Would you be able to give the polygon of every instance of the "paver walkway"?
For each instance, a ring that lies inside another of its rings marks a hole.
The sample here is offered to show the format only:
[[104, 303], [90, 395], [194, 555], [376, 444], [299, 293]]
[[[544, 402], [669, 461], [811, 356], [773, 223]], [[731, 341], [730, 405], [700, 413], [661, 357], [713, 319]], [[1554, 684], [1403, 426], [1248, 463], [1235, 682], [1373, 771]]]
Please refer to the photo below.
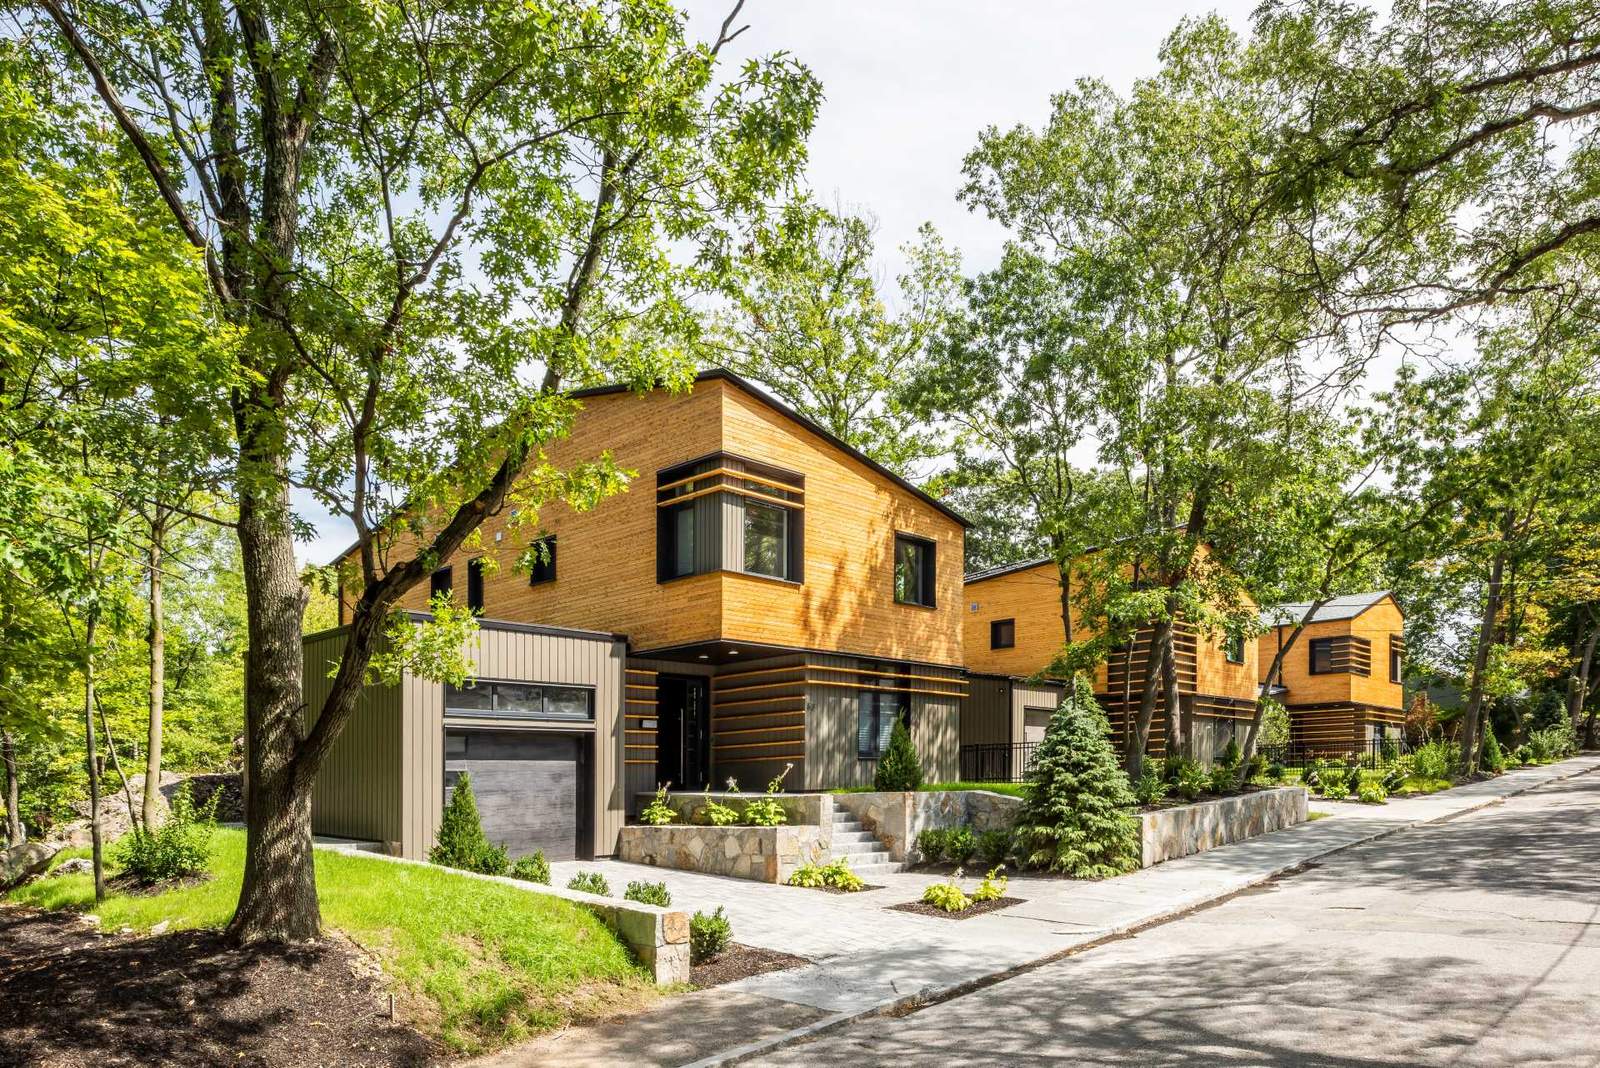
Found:
[[[1312, 801], [1313, 811], [1329, 811], [1329, 817], [1100, 883], [1024, 875], [1012, 877], [1010, 893], [1026, 903], [998, 912], [959, 921], [894, 912], [888, 906], [915, 900], [938, 876], [903, 872], [879, 877], [883, 889], [840, 895], [612, 861], [564, 862], [552, 865], [554, 882], [562, 884], [580, 869], [603, 871], [618, 897], [632, 879], [666, 882], [676, 906], [690, 911], [725, 906], [737, 941], [796, 953], [814, 960], [809, 967], [754, 977], [718, 989], [729, 994], [748, 995], [820, 1011], [819, 1027], [905, 999], [945, 991], [1176, 915], [1237, 892], [1318, 857], [1418, 823], [1447, 818], [1547, 782], [1600, 768], [1600, 756], [1590, 755], [1507, 775], [1422, 798], [1394, 800], [1382, 807]], [[635, 1063], [683, 1063], [679, 1059], [654, 1060], [642, 1048]], [[707, 1060], [756, 1053], [758, 1048], [722, 1052]]]

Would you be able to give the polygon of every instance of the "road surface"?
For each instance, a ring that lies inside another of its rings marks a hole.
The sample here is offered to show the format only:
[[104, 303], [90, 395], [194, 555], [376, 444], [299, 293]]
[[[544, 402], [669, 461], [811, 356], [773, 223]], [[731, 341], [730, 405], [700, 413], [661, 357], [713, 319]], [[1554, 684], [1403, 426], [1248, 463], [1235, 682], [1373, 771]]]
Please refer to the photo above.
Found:
[[1170, 923], [897, 1019], [867, 1018], [842, 1031], [763, 1056], [763, 1064], [1125, 1065], [1488, 1066], [1600, 1065], [1600, 776], [1599, 772], [1551, 785], [1450, 822], [1413, 829], [1331, 857], [1319, 865]]

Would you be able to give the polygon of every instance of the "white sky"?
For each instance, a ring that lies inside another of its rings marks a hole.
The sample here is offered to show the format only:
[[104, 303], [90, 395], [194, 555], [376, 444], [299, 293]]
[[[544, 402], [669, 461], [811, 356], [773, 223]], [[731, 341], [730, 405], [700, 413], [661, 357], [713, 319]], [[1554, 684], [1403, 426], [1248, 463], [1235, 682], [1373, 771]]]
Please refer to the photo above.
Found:
[[[750, 26], [724, 53], [731, 63], [782, 49], [801, 59], [821, 80], [826, 97], [810, 145], [809, 184], [820, 199], [864, 209], [878, 218], [878, 245], [887, 277], [899, 273], [898, 248], [913, 239], [920, 224], [931, 221], [951, 246], [961, 251], [966, 273], [986, 269], [997, 260], [1005, 232], [957, 203], [961, 161], [985, 126], [1036, 125], [1047, 117], [1049, 96], [1083, 77], [1098, 77], [1125, 91], [1136, 78], [1155, 72], [1159, 44], [1183, 16], [1218, 11], [1242, 34], [1257, 0], [1236, 0], [1207, 4], [1161, 0], [748, 0], [739, 21]], [[353, 540], [349, 525], [300, 496], [300, 513], [317, 528], [317, 538], [299, 546], [302, 562], [326, 563]], [[734, 0], [679, 0], [690, 15], [690, 35], [711, 40]]]

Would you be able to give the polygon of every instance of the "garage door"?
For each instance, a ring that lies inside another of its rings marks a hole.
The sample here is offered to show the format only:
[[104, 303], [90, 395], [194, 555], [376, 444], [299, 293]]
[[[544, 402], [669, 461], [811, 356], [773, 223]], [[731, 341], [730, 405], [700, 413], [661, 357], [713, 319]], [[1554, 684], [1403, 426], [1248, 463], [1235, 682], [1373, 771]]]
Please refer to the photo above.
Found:
[[586, 809], [584, 759], [588, 737], [514, 731], [450, 729], [446, 731], [446, 801], [461, 773], [469, 773], [483, 829], [491, 842], [503, 845], [514, 859], [541, 849], [550, 860], [577, 858]]

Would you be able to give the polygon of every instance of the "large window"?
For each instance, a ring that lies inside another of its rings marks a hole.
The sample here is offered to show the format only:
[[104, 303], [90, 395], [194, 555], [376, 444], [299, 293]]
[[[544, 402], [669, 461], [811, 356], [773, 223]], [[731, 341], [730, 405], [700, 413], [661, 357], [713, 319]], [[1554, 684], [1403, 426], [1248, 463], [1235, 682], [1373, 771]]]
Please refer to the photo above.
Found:
[[517, 682], [492, 682], [480, 680], [472, 684], [460, 687], [445, 684], [445, 709], [447, 714], [489, 718], [582, 720], [594, 720], [593, 693], [589, 688]]
[[935, 606], [935, 542], [905, 534], [896, 534], [894, 546], [894, 600], [899, 603], [931, 607]]
[[1309, 670], [1311, 674], [1325, 674], [1334, 672], [1333, 660], [1334, 646], [1333, 638], [1319, 638], [1310, 640], [1309, 647]]
[[858, 696], [858, 758], [864, 760], [878, 760], [888, 747], [894, 725], [897, 721], [909, 723], [909, 695], [903, 692], [875, 691], [861, 691]]
[[789, 509], [746, 499], [743, 503], [743, 568], [745, 572], [781, 578], [788, 578], [788, 543]]
[[1008, 649], [1015, 647], [1015, 620], [1011, 619], [991, 620], [990, 632], [991, 649]]
[[530, 586], [554, 581], [556, 577], [556, 536], [550, 535], [535, 540], [530, 547], [528, 558]]

